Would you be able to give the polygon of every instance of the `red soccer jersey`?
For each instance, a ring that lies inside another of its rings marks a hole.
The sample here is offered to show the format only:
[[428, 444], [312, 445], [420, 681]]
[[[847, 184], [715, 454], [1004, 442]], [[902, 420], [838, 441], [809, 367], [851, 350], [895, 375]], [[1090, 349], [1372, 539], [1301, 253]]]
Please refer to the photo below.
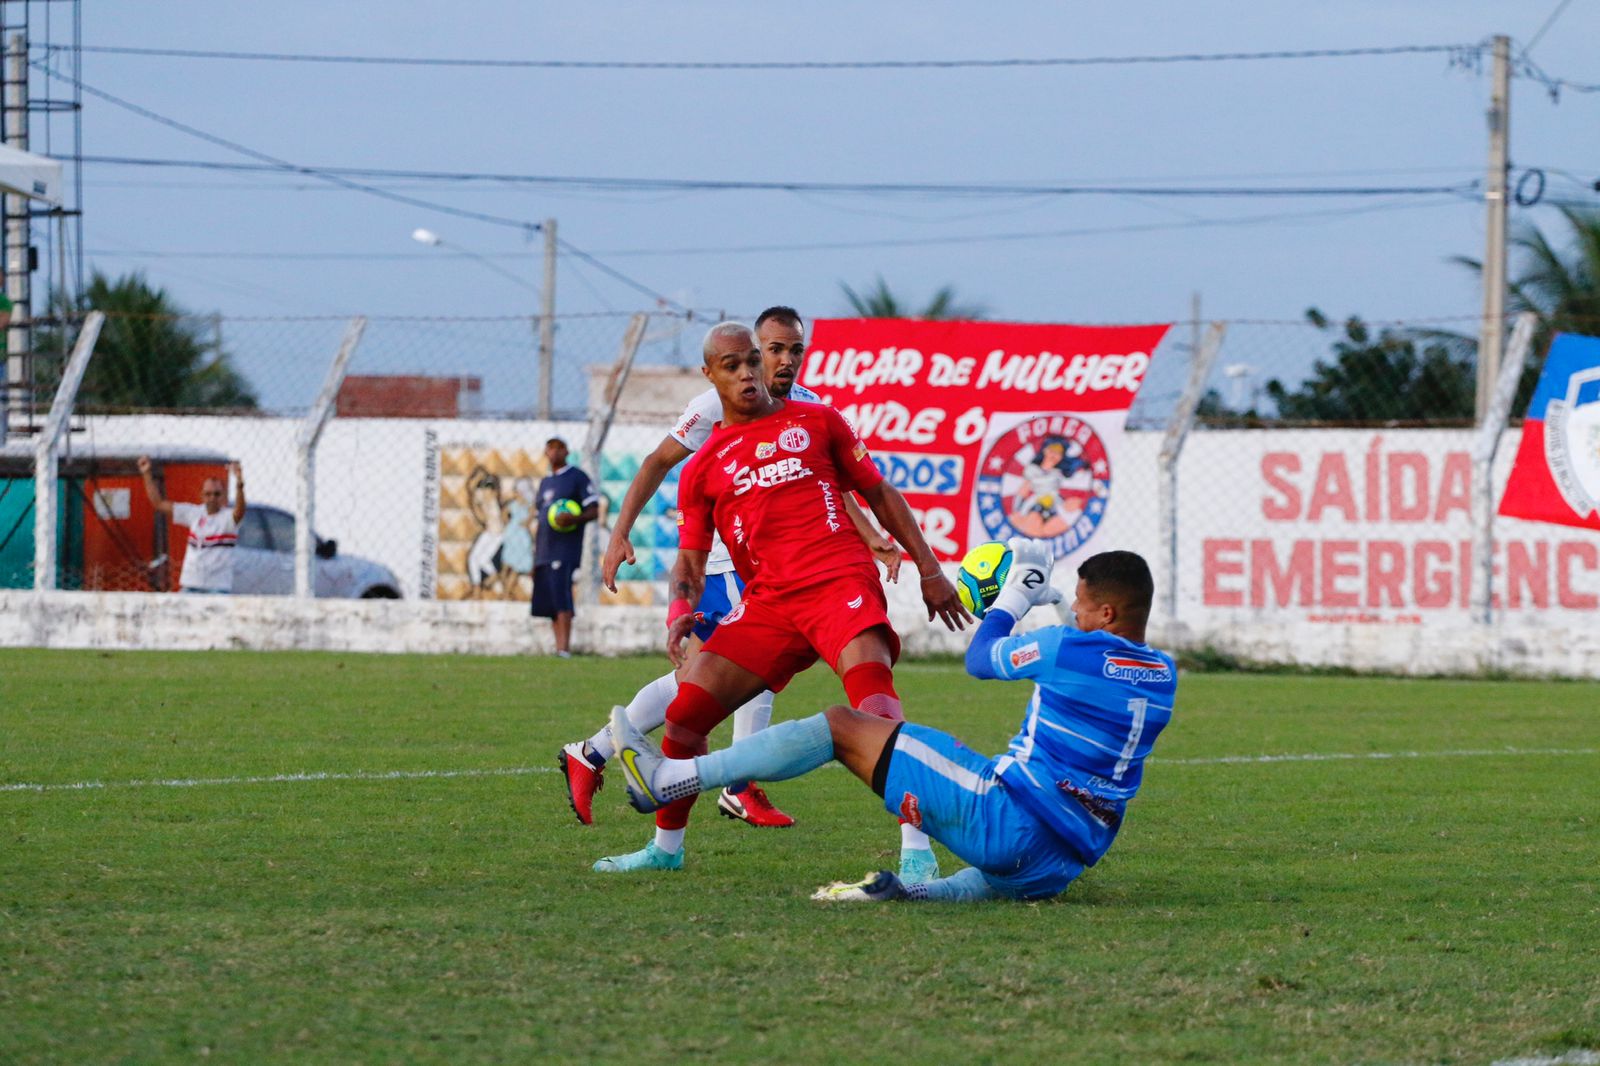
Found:
[[883, 478], [846, 419], [827, 406], [790, 400], [780, 410], [752, 422], [718, 426], [681, 471], [679, 489], [680, 548], [709, 551], [714, 527], [730, 551], [737, 570], [750, 583], [770, 587], [807, 583], [824, 574], [862, 565], [873, 568], [872, 557], [844, 509], [844, 493], [876, 486]]

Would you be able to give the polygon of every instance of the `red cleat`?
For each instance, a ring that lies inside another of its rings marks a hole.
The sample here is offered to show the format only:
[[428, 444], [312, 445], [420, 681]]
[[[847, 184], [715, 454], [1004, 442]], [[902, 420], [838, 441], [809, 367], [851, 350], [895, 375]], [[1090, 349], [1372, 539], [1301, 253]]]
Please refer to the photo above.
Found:
[[759, 785], [751, 782], [742, 792], [736, 793], [724, 789], [718, 797], [718, 809], [724, 816], [743, 821], [757, 828], [786, 828], [795, 825], [794, 819], [774, 806]]
[[558, 763], [566, 781], [569, 804], [580, 822], [585, 825], [592, 825], [592, 801], [595, 794], [603, 788], [603, 766], [594, 766], [584, 754], [584, 743], [566, 744], [558, 754]]

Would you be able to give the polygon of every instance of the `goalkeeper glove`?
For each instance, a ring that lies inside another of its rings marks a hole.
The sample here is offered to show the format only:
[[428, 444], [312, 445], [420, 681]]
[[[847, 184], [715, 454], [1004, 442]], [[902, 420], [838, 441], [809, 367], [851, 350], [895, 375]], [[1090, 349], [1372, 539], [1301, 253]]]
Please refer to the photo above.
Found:
[[991, 608], [1004, 611], [1019, 621], [1034, 605], [1060, 603], [1062, 594], [1052, 586], [1050, 578], [1054, 560], [1049, 547], [1043, 542], [1024, 537], [1013, 537], [1007, 543], [1012, 552], [1012, 563], [1006, 582]]

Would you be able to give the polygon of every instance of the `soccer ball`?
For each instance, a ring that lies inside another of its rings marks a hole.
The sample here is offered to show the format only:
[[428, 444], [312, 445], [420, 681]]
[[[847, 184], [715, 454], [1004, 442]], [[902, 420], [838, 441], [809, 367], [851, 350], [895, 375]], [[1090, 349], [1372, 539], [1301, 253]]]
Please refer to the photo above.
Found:
[[1007, 544], [995, 541], [982, 544], [973, 549], [963, 558], [957, 573], [957, 591], [961, 602], [974, 617], [982, 618], [997, 597], [1009, 573], [1012, 562], [1012, 553]]
[[551, 528], [565, 532], [570, 530], [570, 526], [565, 529], [557, 523], [558, 516], [565, 514], [575, 520], [582, 514], [582, 508], [576, 501], [569, 498], [557, 499], [547, 510], [547, 521]]

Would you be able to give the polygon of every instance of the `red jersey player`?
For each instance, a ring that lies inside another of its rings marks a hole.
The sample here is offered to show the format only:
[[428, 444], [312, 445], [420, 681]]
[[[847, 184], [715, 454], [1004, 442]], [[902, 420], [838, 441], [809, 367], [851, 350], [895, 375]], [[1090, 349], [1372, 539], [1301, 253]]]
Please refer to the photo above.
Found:
[[[843, 494], [855, 490], [917, 565], [928, 615], [957, 630], [970, 618], [931, 551], [902, 495], [884, 480], [848, 423], [830, 407], [775, 399], [764, 385], [761, 355], [749, 328], [737, 323], [721, 323], [708, 333], [704, 372], [722, 399], [723, 420], [679, 475], [680, 547], [671, 578], [668, 649], [676, 663], [693, 622], [691, 606], [700, 595], [713, 529], [722, 535], [739, 572], [750, 577], [740, 605], [727, 615], [696, 656], [669, 707], [662, 749], [669, 757], [686, 758], [706, 752], [709, 731], [763, 688], [779, 692], [793, 676], [821, 658], [840, 676], [852, 707], [897, 721], [903, 718], [890, 669], [900, 652], [872, 555], [844, 513]], [[609, 872], [680, 868], [691, 797], [658, 810], [656, 836], [642, 851], [600, 859], [594, 869]], [[938, 874], [927, 837], [912, 826], [902, 825], [902, 868], [917, 881]]]

